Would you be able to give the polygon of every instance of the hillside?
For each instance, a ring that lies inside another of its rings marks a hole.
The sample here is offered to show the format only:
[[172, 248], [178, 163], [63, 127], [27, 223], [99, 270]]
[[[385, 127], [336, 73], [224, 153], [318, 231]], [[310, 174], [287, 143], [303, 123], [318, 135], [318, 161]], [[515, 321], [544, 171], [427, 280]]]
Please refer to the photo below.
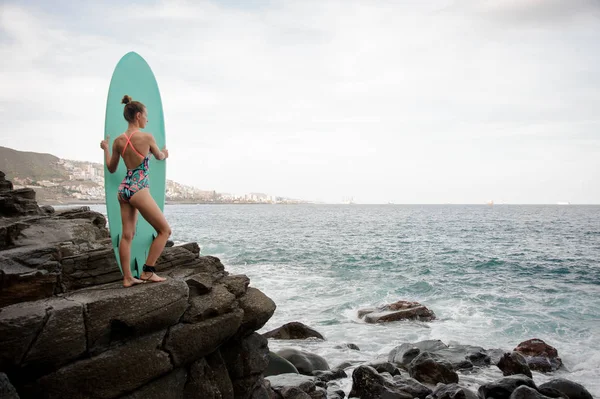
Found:
[[68, 179], [68, 174], [64, 167], [60, 164], [60, 159], [54, 155], [41, 153], [17, 151], [13, 149], [0, 146], [0, 171], [2, 171], [11, 178], [30, 179], [35, 181], [42, 180]]

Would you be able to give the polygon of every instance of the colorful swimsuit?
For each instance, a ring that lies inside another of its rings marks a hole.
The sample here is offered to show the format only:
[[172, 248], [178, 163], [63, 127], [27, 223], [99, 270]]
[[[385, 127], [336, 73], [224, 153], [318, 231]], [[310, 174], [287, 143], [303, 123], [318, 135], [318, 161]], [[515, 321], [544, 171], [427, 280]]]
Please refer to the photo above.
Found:
[[136, 132], [127, 137], [127, 142], [121, 154], [123, 155], [128, 145], [140, 156], [144, 158], [140, 165], [132, 169], [128, 169], [127, 173], [118, 189], [118, 198], [120, 202], [128, 202], [135, 193], [149, 186], [149, 154], [145, 157], [136, 150], [130, 140], [131, 136]]

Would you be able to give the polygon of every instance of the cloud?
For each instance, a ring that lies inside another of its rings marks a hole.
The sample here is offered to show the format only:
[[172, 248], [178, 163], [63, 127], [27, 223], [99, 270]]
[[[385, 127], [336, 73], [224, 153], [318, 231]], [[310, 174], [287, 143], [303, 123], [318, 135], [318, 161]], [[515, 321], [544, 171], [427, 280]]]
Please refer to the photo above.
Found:
[[[203, 188], [229, 192], [261, 191], [282, 195], [338, 201], [347, 195], [363, 201], [476, 202], [494, 197], [493, 189], [521, 201], [534, 201], [543, 188], [522, 191], [505, 182], [524, 176], [557, 176], [555, 184], [569, 192], [569, 179], [561, 177], [565, 169], [591, 180], [598, 177], [598, 162], [590, 159], [598, 144], [600, 89], [600, 54], [596, 40], [600, 27], [586, 16], [597, 7], [574, 1], [568, 11], [562, 9], [565, 3], [552, 1], [430, 2], [294, 1], [246, 4], [243, 8], [232, 3], [177, 1], [112, 6], [93, 4], [52, 13], [34, 4], [3, 3], [1, 17], [0, 115], [6, 123], [1, 142], [19, 149], [54, 153], [62, 157], [102, 161], [98, 143], [102, 135], [106, 97], [111, 74], [121, 55], [134, 49], [150, 63], [161, 87], [170, 151], [168, 178]], [[577, 23], [547, 24], [565, 13], [579, 19]], [[600, 190], [590, 188], [580, 199], [600, 201]], [[535, 30], [520, 22], [529, 18], [537, 23]], [[554, 164], [542, 154], [553, 154]]]

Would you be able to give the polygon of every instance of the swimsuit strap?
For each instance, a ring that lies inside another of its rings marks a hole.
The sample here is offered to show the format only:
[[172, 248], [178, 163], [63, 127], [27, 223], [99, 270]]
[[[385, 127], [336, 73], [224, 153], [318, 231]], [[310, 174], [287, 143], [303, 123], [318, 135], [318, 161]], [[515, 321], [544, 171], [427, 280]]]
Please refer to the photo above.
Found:
[[140, 156], [144, 159], [144, 155], [143, 155], [137, 151], [133, 145], [130, 140], [134, 133], [135, 135], [136, 131], [135, 131], [129, 136], [125, 135], [127, 139], [127, 142], [124, 147], [122, 152], [124, 155], [125, 150], [126, 150], [128, 145]]

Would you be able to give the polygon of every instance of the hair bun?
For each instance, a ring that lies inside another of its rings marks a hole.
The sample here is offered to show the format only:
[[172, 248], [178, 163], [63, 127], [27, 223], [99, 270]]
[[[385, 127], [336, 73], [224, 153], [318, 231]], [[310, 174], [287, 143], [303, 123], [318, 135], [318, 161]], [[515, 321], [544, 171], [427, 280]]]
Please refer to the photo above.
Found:
[[126, 95], [125, 94], [121, 102], [126, 105], [132, 101], [132, 98], [130, 96]]

